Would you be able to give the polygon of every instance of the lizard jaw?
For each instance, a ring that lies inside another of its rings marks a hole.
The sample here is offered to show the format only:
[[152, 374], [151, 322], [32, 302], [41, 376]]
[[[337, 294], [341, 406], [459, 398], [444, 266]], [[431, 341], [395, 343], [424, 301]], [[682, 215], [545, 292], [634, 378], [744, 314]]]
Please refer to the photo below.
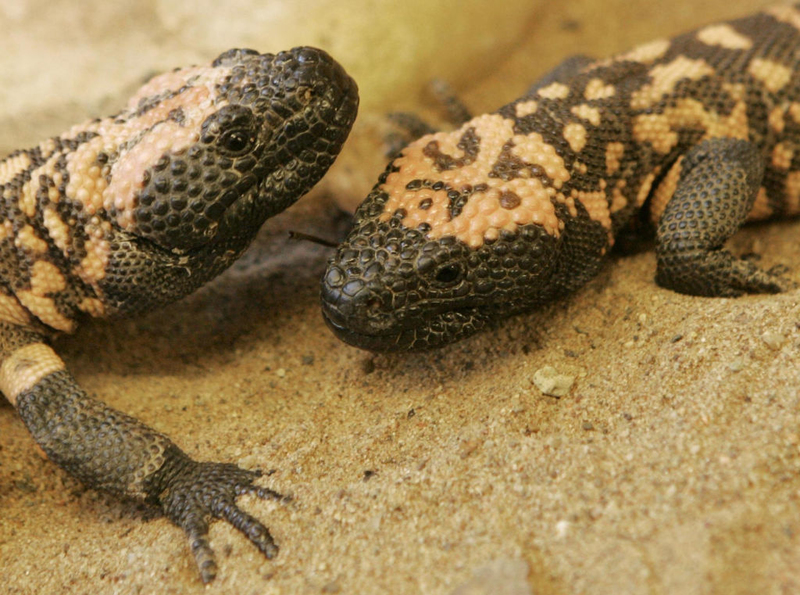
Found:
[[431, 314], [423, 320], [403, 321], [392, 315], [377, 317], [347, 317], [335, 305], [323, 298], [323, 316], [327, 325], [339, 339], [355, 347], [369, 351], [382, 352], [416, 351], [430, 349], [463, 339], [479, 331], [490, 323], [491, 315], [479, 306], [456, 308], [452, 308]]

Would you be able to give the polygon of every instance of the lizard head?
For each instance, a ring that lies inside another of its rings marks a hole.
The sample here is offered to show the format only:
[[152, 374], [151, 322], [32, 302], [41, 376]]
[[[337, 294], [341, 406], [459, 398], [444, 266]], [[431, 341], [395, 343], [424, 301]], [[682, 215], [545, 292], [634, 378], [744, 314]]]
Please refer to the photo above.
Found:
[[322, 177], [337, 155], [354, 121], [358, 104], [357, 85], [334, 60], [321, 50], [304, 47], [276, 54], [260, 54], [252, 50], [234, 49], [221, 54], [210, 66], [186, 68], [154, 77], [136, 94], [111, 126], [137, 128], [114, 136], [125, 139], [105, 164], [111, 175], [104, 206], [123, 231], [177, 254], [197, 252], [240, 251], [249, 243], [265, 219], [285, 209], [308, 190]]
[[514, 133], [513, 120], [494, 113], [474, 119], [455, 132], [425, 136], [406, 147], [389, 166], [356, 214], [354, 227], [332, 257], [322, 283], [323, 312], [329, 326], [343, 340], [358, 347], [377, 351], [431, 348], [467, 337], [495, 320], [548, 300], [563, 289], [556, 274], [564, 252], [563, 234], [567, 208], [559, 191], [569, 176], [554, 148], [533, 135], [519, 136]]

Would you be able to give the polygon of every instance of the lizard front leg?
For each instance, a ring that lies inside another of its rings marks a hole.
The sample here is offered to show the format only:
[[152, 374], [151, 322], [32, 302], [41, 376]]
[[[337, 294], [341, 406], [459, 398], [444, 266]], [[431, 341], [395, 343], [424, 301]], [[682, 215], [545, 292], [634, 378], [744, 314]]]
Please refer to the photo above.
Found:
[[748, 260], [737, 258], [721, 247], [725, 241], [734, 234], [745, 221], [752, 208], [763, 178], [764, 160], [758, 149], [748, 141], [730, 138], [715, 138], [701, 142], [673, 167], [680, 167], [680, 175], [674, 194], [667, 204], [658, 224], [656, 249], [657, 259], [656, 281], [660, 285], [686, 294], [706, 296], [736, 296], [746, 292], [776, 293], [791, 288], [793, 283], [772, 271], [764, 271]]
[[87, 395], [67, 370], [63, 362], [39, 333], [3, 322], [0, 326], [0, 389], [13, 404], [32, 435], [50, 459], [88, 486], [158, 506], [168, 518], [185, 531], [203, 581], [208, 584], [216, 575], [217, 565], [208, 538], [209, 519], [223, 519], [241, 531], [268, 558], [274, 557], [278, 550], [269, 531], [263, 524], [236, 506], [236, 497], [248, 493], [264, 498], [282, 498], [277, 492], [258, 486], [253, 482], [261, 473], [242, 469], [232, 464], [194, 461], [165, 435]]

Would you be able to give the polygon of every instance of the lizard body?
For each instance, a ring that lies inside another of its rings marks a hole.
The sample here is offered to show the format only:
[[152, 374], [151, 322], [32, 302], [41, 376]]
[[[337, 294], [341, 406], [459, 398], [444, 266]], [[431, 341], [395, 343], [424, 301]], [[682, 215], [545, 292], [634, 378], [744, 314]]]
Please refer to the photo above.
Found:
[[208, 65], [175, 70], [148, 81], [118, 114], [81, 124], [28, 150], [17, 150], [0, 162], [0, 386], [48, 457], [88, 486], [156, 505], [186, 532], [204, 583], [214, 579], [217, 567], [207, 537], [209, 518], [222, 518], [242, 531], [269, 558], [278, 552], [267, 528], [235, 505], [237, 496], [246, 493], [279, 498], [277, 493], [253, 484], [258, 474], [230, 464], [195, 462], [162, 434], [86, 395], [46, 341], [55, 331], [72, 332], [81, 318], [137, 314], [183, 297], [227, 268], [248, 246], [265, 219], [288, 207], [320, 179], [337, 155], [355, 118], [358, 102], [356, 84], [325, 52], [312, 48], [298, 48], [276, 54], [260, 54], [251, 50], [229, 50]]
[[340, 338], [358, 347], [375, 350], [402, 350], [434, 347], [464, 338], [498, 320], [560, 298], [584, 285], [599, 269], [618, 236], [645, 214], [656, 227], [657, 283], [681, 292], [709, 296], [734, 296], [746, 292], [778, 292], [794, 286], [777, 271], [767, 271], [720, 248], [745, 220], [797, 215], [800, 206], [800, 9], [783, 4], [742, 19], [710, 25], [668, 40], [659, 39], [605, 60], [569, 59], [516, 100], [493, 113], [472, 118], [455, 131], [427, 135], [409, 144], [387, 168], [356, 214], [354, 227], [332, 258], [322, 284], [323, 311], [328, 324]]

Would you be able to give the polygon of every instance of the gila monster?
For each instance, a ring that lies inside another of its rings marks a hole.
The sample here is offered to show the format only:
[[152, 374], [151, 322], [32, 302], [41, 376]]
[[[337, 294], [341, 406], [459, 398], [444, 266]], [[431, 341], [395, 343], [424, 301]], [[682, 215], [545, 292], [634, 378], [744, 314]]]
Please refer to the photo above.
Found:
[[355, 118], [358, 104], [357, 85], [332, 58], [319, 49], [304, 47], [271, 55], [240, 48], [223, 53], [209, 65], [175, 70], [152, 78], [132, 97], [121, 113], [81, 124], [30, 149], [14, 151], [0, 163], [0, 373], [0, 388], [49, 458], [85, 485], [154, 505], [186, 532], [203, 582], [212, 581], [218, 569], [208, 539], [208, 520], [220, 517], [241, 531], [269, 559], [278, 551], [266, 526], [236, 506], [237, 497], [246, 493], [275, 498], [281, 495], [253, 483], [258, 474], [231, 464], [195, 461], [163, 434], [85, 394], [47, 341], [54, 332], [72, 332], [81, 318], [138, 314], [181, 298], [226, 269], [245, 250], [265, 220], [292, 204], [322, 177], [339, 152]]
[[745, 221], [800, 214], [800, 6], [780, 5], [741, 19], [706, 26], [671, 39], [659, 39], [608, 59], [570, 58], [514, 101], [494, 112], [470, 119], [457, 130], [424, 136], [409, 144], [388, 166], [356, 213], [353, 228], [330, 261], [322, 283], [322, 308], [329, 327], [344, 341], [369, 350], [402, 350], [434, 347], [462, 339], [497, 321], [560, 298], [584, 285], [597, 272], [616, 239], [646, 226], [655, 227], [658, 285], [680, 292], [703, 296], [736, 296], [744, 292], [781, 292], [794, 286], [779, 267], [767, 271], [722, 249], [723, 244]]

